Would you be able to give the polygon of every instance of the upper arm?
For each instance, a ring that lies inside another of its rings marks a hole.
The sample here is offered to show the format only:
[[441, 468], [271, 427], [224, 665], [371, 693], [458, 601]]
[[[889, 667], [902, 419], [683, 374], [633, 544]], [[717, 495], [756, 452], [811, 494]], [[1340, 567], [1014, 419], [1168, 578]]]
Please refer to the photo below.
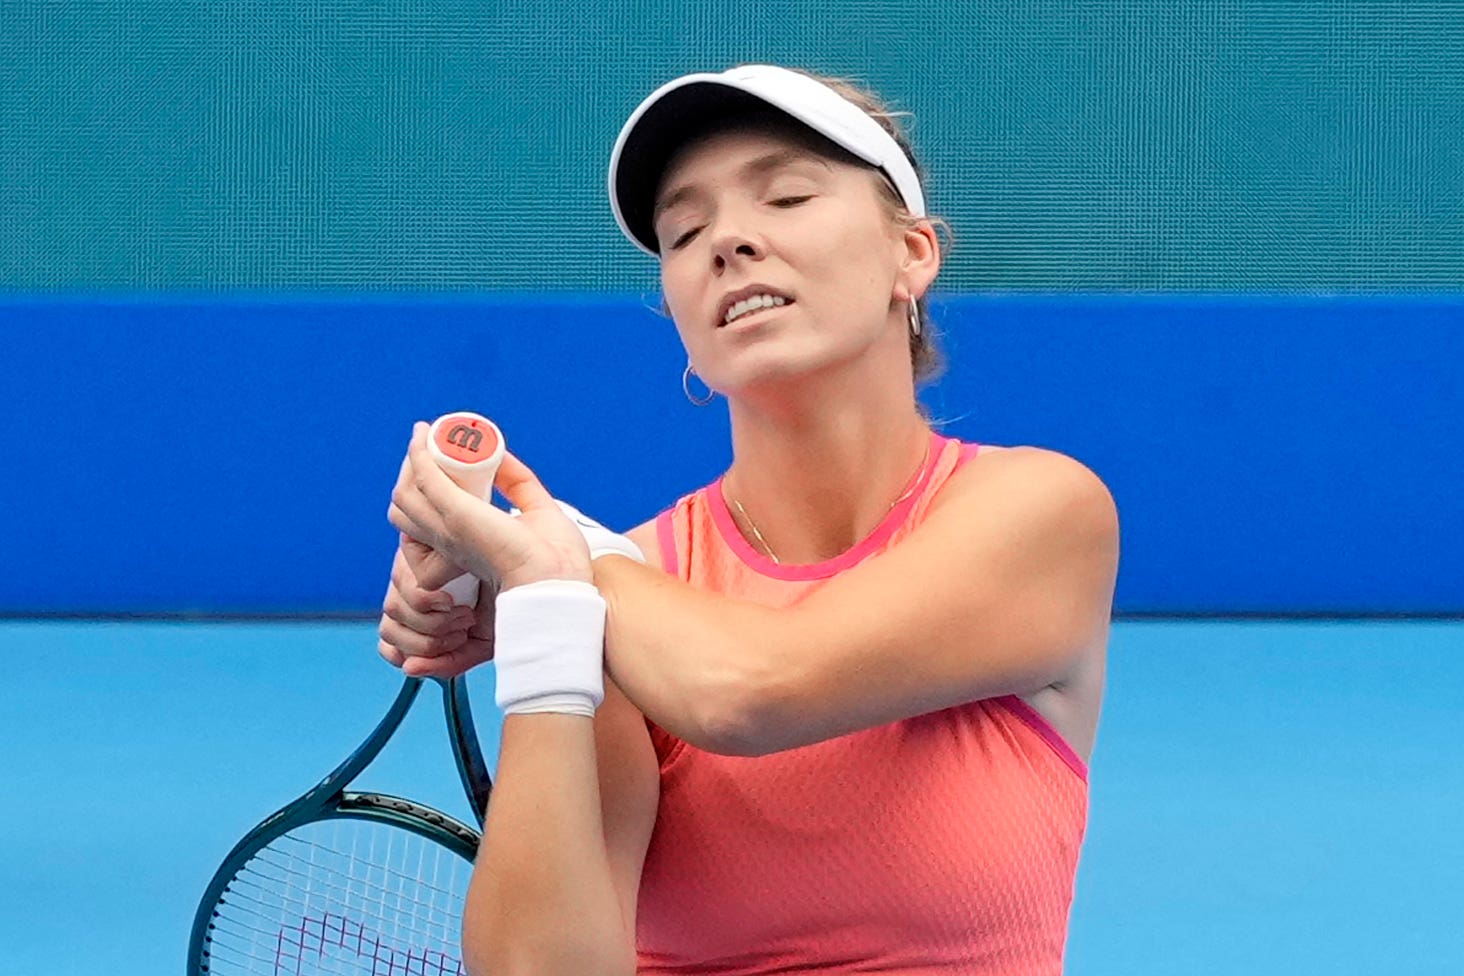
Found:
[[1061, 680], [1072, 671], [1082, 653], [1107, 635], [1118, 560], [1118, 520], [1111, 495], [1095, 474], [1075, 460], [1054, 452], [1023, 448], [977, 457], [949, 480], [922, 525], [899, 544], [843, 574], [757, 628], [771, 648], [739, 724], [750, 738], [735, 751], [762, 752], [793, 747], [982, 698], [1032, 692]]

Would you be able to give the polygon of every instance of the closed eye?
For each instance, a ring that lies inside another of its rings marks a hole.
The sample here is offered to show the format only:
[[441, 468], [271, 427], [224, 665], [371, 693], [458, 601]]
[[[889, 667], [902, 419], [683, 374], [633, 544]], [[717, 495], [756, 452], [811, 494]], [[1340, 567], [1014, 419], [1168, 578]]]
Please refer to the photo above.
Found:
[[691, 241], [701, 229], [699, 228], [693, 228], [676, 238], [670, 245], [670, 250], [675, 250], [680, 248]]
[[[813, 198], [813, 194], [775, 198], [769, 202], [773, 206], [785, 209], [797, 206]], [[698, 227], [689, 230], [673, 240], [669, 246], [669, 250], [677, 250], [689, 243], [702, 229]]]

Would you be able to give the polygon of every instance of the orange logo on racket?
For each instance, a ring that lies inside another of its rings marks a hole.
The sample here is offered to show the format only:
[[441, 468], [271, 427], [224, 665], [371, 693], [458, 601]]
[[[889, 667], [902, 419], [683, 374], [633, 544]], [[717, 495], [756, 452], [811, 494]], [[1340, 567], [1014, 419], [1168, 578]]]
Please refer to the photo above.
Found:
[[459, 462], [474, 463], [492, 456], [499, 446], [496, 433], [491, 425], [476, 418], [466, 418], [440, 424], [435, 433], [436, 445], [443, 455]]

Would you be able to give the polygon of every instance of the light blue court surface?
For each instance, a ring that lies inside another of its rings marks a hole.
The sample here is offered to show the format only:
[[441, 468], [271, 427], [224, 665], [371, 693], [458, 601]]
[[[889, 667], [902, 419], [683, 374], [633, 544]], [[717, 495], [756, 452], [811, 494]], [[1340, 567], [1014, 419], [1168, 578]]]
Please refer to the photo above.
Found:
[[[1284, 974], [1459, 976], [1464, 960], [1464, 622], [1132, 623], [1116, 624], [1111, 645], [1108, 696], [1092, 778], [1092, 808], [1069, 944], [1069, 976]], [[396, 691], [397, 675], [374, 656], [374, 625], [363, 623], [219, 624], [0, 622], [5, 685], [0, 713], [0, 778], [6, 801], [0, 828], [0, 972], [7, 976], [151, 976], [181, 972], [195, 902], [220, 857], [256, 820], [310, 786], [353, 747], [377, 719]], [[405, 729], [362, 783], [432, 802], [462, 815], [436, 695], [423, 695]], [[487, 749], [496, 750], [486, 674], [476, 686]]]

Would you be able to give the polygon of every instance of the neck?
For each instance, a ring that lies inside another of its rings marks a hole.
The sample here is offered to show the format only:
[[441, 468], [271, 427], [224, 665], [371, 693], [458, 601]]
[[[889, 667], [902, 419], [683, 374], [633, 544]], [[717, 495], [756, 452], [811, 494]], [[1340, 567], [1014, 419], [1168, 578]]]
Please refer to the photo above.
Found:
[[829, 560], [848, 550], [872, 532], [913, 484], [928, 453], [931, 430], [916, 408], [912, 380], [875, 385], [876, 377], [842, 377], [832, 384], [801, 376], [797, 401], [740, 397], [730, 402], [734, 459], [721, 488], [749, 544], [783, 564], [807, 564]]

